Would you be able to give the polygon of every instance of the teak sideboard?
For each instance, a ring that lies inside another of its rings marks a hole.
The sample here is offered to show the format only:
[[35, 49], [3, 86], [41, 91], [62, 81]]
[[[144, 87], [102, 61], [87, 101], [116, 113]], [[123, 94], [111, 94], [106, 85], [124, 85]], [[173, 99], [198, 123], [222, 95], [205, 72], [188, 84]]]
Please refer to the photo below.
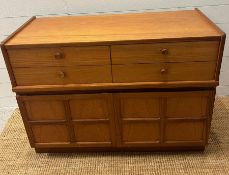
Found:
[[199, 11], [199, 9], [182, 11], [108, 15], [88, 16], [76, 16], [32, 18], [1, 43], [1, 47], [10, 77], [13, 91], [16, 92], [16, 96], [30, 144], [38, 152], [81, 151], [111, 151], [182, 150], [203, 150], [208, 142], [209, 133], [214, 103], [216, 87], [219, 83], [219, 75], [225, 40], [225, 33]]

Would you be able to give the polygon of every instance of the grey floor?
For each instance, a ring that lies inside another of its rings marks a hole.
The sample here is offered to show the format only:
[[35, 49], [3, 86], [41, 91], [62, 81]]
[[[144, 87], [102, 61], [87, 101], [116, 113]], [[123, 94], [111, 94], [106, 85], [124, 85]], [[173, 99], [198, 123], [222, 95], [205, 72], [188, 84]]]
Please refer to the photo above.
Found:
[[10, 117], [12, 113], [15, 109], [16, 108], [12, 108], [10, 109], [6, 109], [8, 110], [1, 109], [0, 112], [0, 133], [1, 133], [5, 126], [5, 125]]

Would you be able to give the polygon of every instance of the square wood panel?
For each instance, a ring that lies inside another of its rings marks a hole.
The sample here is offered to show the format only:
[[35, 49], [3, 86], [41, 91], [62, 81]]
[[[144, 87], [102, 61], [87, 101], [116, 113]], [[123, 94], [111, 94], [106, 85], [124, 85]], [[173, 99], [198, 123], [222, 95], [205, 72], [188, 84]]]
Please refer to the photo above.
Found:
[[66, 126], [67, 125], [63, 125], [53, 124], [51, 125], [34, 125], [32, 126], [32, 130], [34, 137], [36, 143], [54, 143], [69, 142], [69, 135], [68, 130]]
[[76, 142], [81, 143], [96, 142], [94, 143], [104, 142], [111, 143], [111, 135], [110, 131], [109, 124], [105, 122], [97, 123], [99, 122], [85, 122], [81, 123], [79, 122], [76, 124], [74, 124], [74, 129], [76, 140]]
[[153, 93], [123, 93], [119, 95], [120, 99], [121, 117], [124, 118], [151, 118], [158, 117], [159, 119], [160, 115], [159, 98], [153, 96]]
[[173, 121], [169, 121], [171, 122], [167, 122], [165, 128], [165, 141], [168, 142], [176, 142], [195, 141], [204, 141], [205, 125], [203, 121], [192, 121], [194, 122], [188, 121], [179, 121], [175, 122]]
[[63, 101], [57, 100], [51, 100], [52, 97], [50, 95], [50, 100], [39, 100], [33, 99], [35, 100], [29, 100], [25, 102], [29, 115], [28, 116], [29, 120], [65, 120], [65, 110]]
[[138, 142], [143, 144], [146, 143], [152, 143], [159, 142], [160, 136], [160, 127], [158, 122], [144, 121], [137, 121], [139, 122], [134, 121], [128, 122], [124, 121], [122, 125], [122, 140], [124, 144], [127, 143], [138, 143]]
[[185, 93], [184, 96], [176, 97], [177, 96], [173, 97], [167, 98], [167, 103], [166, 116], [170, 118], [179, 118], [179, 117], [183, 118], [190, 117], [195, 118], [202, 117], [206, 117], [207, 113], [208, 97], [199, 95], [197, 95], [194, 93], [193, 92], [193, 96], [185, 96]]
[[70, 99], [69, 102], [72, 118], [73, 120], [82, 119], [104, 119], [109, 118], [109, 113], [111, 100], [110, 102], [109, 97], [111, 95], [105, 94], [93, 94], [89, 95], [87, 94], [85, 95], [77, 95]]

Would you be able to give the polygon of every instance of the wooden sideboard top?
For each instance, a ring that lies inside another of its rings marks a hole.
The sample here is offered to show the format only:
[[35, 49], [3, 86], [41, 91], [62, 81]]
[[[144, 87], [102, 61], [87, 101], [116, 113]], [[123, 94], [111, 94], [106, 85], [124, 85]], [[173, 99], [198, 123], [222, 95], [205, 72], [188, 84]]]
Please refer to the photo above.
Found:
[[40, 46], [45, 45], [77, 44], [81, 45], [90, 43], [94, 45], [114, 43], [128, 43], [136, 41], [146, 41], [144, 42], [155, 40], [179, 40], [204, 38], [208, 39], [222, 36], [224, 33], [205, 16], [197, 9], [192, 10], [146, 13], [124, 14], [106, 15], [84, 16], [47, 17], [39, 18], [34, 17], [3, 42], [6, 47]]

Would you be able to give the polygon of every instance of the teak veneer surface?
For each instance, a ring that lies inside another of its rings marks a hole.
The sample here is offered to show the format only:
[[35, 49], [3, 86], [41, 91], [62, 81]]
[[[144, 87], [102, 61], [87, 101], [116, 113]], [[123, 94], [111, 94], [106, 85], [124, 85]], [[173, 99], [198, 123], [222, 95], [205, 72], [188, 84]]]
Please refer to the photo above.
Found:
[[36, 152], [66, 150], [105, 150], [133, 150], [162, 149], [160, 150], [202, 149], [207, 145], [213, 109], [216, 86], [219, 84], [219, 76], [226, 34], [197, 9], [181, 11], [89, 16], [77, 16], [32, 18], [1, 43], [1, 47], [14, 92], [17, 92], [17, 99], [31, 147], [35, 147]]
[[213, 37], [218, 37], [222, 35], [222, 33], [214, 27], [196, 10], [186, 10], [184, 11], [159, 12], [147, 13], [126, 14], [110, 15], [84, 16], [51, 17], [36, 18], [32, 21], [17, 34], [6, 43], [6, 47], [10, 46], [29, 45], [63, 44], [64, 43], [96, 43], [113, 42], [111, 43], [126, 41], [152, 40], [159, 39], [184, 38]]

